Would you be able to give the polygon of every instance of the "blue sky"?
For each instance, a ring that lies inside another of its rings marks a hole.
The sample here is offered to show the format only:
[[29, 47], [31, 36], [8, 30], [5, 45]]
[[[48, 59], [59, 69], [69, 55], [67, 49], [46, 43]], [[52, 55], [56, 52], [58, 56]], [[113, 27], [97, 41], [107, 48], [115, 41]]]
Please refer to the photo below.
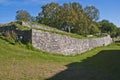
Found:
[[83, 5], [84, 8], [87, 5], [93, 5], [97, 7], [99, 9], [100, 13], [100, 19], [98, 20], [106, 19], [112, 22], [119, 27], [120, 27], [120, 0], [0, 0], [0, 23], [7, 23], [15, 20], [16, 12], [18, 10], [26, 10], [33, 16], [37, 16], [37, 15], [41, 10], [41, 6], [51, 2], [56, 2], [60, 4], [72, 2], [78, 2]]

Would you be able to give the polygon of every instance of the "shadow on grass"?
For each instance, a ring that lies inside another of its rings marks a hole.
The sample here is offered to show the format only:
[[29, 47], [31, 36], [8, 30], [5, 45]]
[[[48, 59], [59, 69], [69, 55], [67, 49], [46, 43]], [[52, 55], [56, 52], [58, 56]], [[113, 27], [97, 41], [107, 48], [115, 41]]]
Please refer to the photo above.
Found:
[[120, 80], [120, 50], [104, 50], [106, 51], [102, 51], [100, 52], [96, 55], [92, 57], [90, 57], [86, 59], [81, 62], [72, 63], [68, 65], [66, 65], [68, 68], [66, 70], [59, 73], [48, 79], [45, 80]]

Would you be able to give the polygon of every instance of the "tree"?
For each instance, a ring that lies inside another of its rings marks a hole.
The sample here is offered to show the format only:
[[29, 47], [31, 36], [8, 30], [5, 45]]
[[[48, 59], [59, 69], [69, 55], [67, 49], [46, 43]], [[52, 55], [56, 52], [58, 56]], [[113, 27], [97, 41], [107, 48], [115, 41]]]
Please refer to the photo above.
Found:
[[59, 10], [60, 8], [58, 7], [60, 7], [58, 3], [53, 3], [52, 1], [52, 3], [44, 5], [43, 7], [42, 5], [42, 12], [39, 13], [37, 17], [38, 17], [40, 23], [47, 24], [45, 25], [53, 26], [53, 27], [57, 26], [57, 25], [59, 21], [58, 22], [59, 16], [58, 17]]
[[107, 33], [111, 35], [113, 38], [115, 36], [117, 32], [116, 33], [117, 28], [116, 25], [115, 25], [107, 20], [103, 20], [99, 22], [101, 31], [103, 33]]
[[77, 17], [73, 31], [75, 33], [85, 35], [83, 34], [87, 34], [87, 32], [89, 32], [87, 28], [88, 28], [87, 24], [89, 24], [87, 22], [88, 18], [86, 16], [83, 11], [82, 5], [79, 3], [74, 2], [70, 4], [72, 5], [74, 12], [75, 10], [76, 16], [77, 14]]
[[118, 36], [120, 37], [120, 28], [117, 28], [115, 37], [119, 37]]
[[18, 10], [16, 13], [16, 20], [25, 21], [30, 21], [31, 15], [29, 14], [30, 13], [24, 10]]
[[37, 18], [33, 16], [31, 16], [30, 21], [33, 22], [37, 22]]
[[[97, 26], [95, 21], [93, 20], [96, 20], [96, 15], [95, 17], [94, 15], [95, 18], [92, 17], [92, 19], [88, 17], [86, 13], [84, 11], [81, 4], [76, 2], [69, 3], [65, 3], [62, 5], [57, 4], [59, 3], [52, 3], [54, 2], [47, 4], [43, 6], [42, 5], [42, 10], [38, 15], [36, 18], [38, 22], [44, 24], [60, 29], [70, 32], [80, 34], [85, 35], [93, 33], [99, 32], [99, 30]], [[98, 12], [97, 10], [96, 12], [96, 8], [92, 9], [89, 10], [94, 10], [93, 12], [95, 11], [97, 14]], [[93, 16], [92, 14], [92, 11], [91, 11], [90, 16]], [[94, 32], [91, 32], [92, 31]]]
[[77, 18], [76, 14], [73, 9], [71, 4], [67, 4], [66, 2], [63, 6], [61, 6], [57, 3], [53, 3], [52, 1], [52, 3], [44, 5], [43, 7], [42, 5], [42, 13], [41, 11], [37, 17], [39, 20], [39, 22], [47, 25], [55, 27], [60, 29], [65, 28], [63, 29], [67, 31], [68, 29], [68, 33], [69, 31], [70, 33], [73, 26], [75, 24], [76, 16]]
[[63, 15], [62, 13], [63, 17], [63, 25], [64, 23], [63, 27], [67, 28], [67, 31], [70, 32], [71, 32], [71, 29], [73, 29], [77, 19], [77, 15], [72, 5], [72, 3], [70, 4], [65, 3], [62, 7], [62, 9]]
[[89, 31], [90, 33], [88, 34], [93, 34], [100, 33], [100, 29], [98, 28], [99, 26], [99, 24], [95, 22], [96, 23], [92, 23], [90, 28]]
[[94, 6], [86, 6], [84, 9], [84, 13], [85, 13], [87, 17], [93, 21], [95, 21], [99, 19], [99, 10]]

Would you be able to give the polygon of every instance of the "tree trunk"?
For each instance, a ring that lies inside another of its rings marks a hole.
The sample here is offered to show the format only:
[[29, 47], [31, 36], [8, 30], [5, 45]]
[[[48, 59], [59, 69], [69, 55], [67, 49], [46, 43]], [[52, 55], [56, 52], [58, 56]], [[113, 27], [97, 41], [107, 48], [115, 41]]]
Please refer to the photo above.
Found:
[[71, 30], [70, 26], [68, 26], [68, 27], [68, 31], [70, 34]]

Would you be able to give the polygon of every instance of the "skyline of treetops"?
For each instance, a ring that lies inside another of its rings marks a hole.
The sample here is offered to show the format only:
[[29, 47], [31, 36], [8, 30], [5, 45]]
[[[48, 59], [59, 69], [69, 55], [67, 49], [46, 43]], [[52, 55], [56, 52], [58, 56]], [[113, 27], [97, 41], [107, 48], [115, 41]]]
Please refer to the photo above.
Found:
[[45, 5], [44, 4], [41, 8], [43, 9], [38, 13], [38, 16], [31, 16], [29, 12], [25, 10], [20, 10], [16, 11], [16, 20], [30, 21], [38, 23], [47, 25], [58, 29], [66, 31], [70, 33], [75, 33], [81, 35], [95, 34], [102, 33], [107, 33], [111, 35], [113, 37], [117, 36], [119, 33], [119, 28], [117, 28], [117, 26], [108, 20], [104, 20], [98, 21], [100, 16], [100, 11], [96, 7], [92, 5], [93, 6], [89, 6], [83, 7], [80, 3], [76, 2], [69, 3], [65, 3], [62, 5], [61, 5], [58, 3], [53, 2]]

